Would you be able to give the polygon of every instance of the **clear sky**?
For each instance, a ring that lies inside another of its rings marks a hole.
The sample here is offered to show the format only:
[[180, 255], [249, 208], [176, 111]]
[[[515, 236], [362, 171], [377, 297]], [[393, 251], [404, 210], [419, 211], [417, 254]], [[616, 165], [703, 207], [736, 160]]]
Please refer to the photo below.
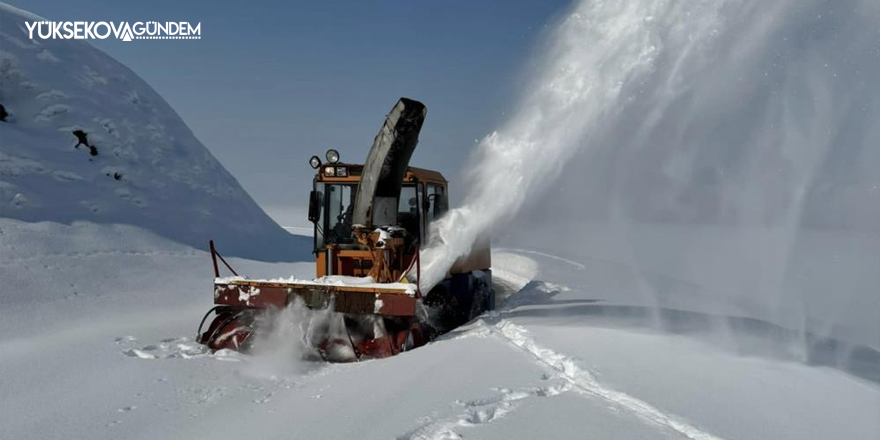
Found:
[[440, 170], [452, 180], [453, 199], [458, 191], [454, 181], [475, 140], [492, 131], [515, 100], [526, 76], [530, 57], [544, 34], [568, 5], [569, 1], [471, 1], [467, 0], [377, 1], [308, 1], [222, 2], [218, 1], [12, 0], [14, 5], [54, 20], [115, 21], [185, 21], [201, 23], [202, 40], [124, 42], [113, 39], [92, 42], [140, 75], [170, 103], [200, 139], [265, 209], [284, 225], [306, 224], [301, 214], [313, 174], [306, 159], [331, 147], [338, 148], [344, 161], [362, 162], [384, 116], [399, 96], [422, 100], [430, 111], [412, 164]]

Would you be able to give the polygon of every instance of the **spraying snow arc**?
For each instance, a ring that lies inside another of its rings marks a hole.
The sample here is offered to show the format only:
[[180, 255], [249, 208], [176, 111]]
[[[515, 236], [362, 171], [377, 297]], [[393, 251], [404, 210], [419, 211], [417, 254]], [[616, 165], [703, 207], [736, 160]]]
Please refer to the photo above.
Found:
[[[28, 39], [26, 22], [46, 21], [0, 2], [0, 432], [3, 439], [40, 440], [145, 438], [304, 439], [574, 438], [607, 439], [880, 439], [880, 270], [880, 3], [876, 0], [574, 0], [542, 48], [542, 62], [508, 122], [482, 141], [465, 183], [408, 162], [423, 124], [447, 117], [411, 99], [390, 100], [369, 117], [379, 130], [370, 149], [351, 154], [332, 149], [310, 159], [309, 181], [288, 200], [306, 202], [314, 237], [289, 235], [269, 218], [156, 91], [123, 65], [84, 41]], [[184, 90], [168, 81], [200, 86], [168, 98], [230, 103], [222, 109], [190, 104], [210, 128], [232, 120], [230, 143], [262, 175], [274, 175], [261, 158], [265, 137], [277, 126], [284, 150], [307, 159], [305, 130], [344, 140], [346, 120], [376, 89], [333, 100], [360, 85], [393, 84], [455, 95], [487, 79], [485, 72], [434, 82], [423, 61], [468, 73], [503, 64], [513, 52], [488, 54], [480, 63], [460, 64], [490, 48], [518, 44], [522, 37], [501, 25], [538, 24], [554, 6], [497, 2], [499, 7], [417, 1], [405, 9], [389, 2], [362, 7], [284, 1], [258, 10], [230, 2], [189, 7], [235, 24], [240, 16], [300, 17], [311, 26], [263, 26], [260, 39], [239, 38], [233, 48], [248, 51], [247, 63], [218, 48], [243, 33], [213, 26], [211, 42], [130, 42], [121, 47], [172, 61], [193, 50], [203, 55], [204, 65], [163, 78], [163, 89]], [[271, 157], [289, 178], [307, 165]], [[311, 30], [337, 27], [341, 13], [347, 29], [328, 38]], [[449, 213], [448, 196], [470, 190], [460, 208]], [[138, 8], [112, 11], [121, 20], [138, 19]], [[246, 67], [262, 65], [277, 70], [275, 78]], [[340, 68], [358, 68], [363, 75], [335, 76]], [[448, 39], [449, 25], [469, 31]], [[424, 280], [406, 272], [426, 265]], [[427, 102], [441, 110], [452, 100]], [[418, 260], [432, 235], [435, 244]]]
[[579, 148], [588, 146], [590, 134], [604, 116], [611, 115], [635, 96], [625, 94], [626, 86], [640, 81], [654, 70], [657, 57], [664, 48], [663, 26], [654, 23], [659, 15], [693, 23], [679, 23], [679, 32], [687, 32], [691, 41], [705, 41], [717, 25], [717, 10], [722, 5], [706, 6], [696, 14], [684, 14], [688, 8], [699, 8], [667, 1], [622, 3], [581, 1], [561, 23], [553, 35], [540, 72], [510, 120], [498, 131], [487, 136], [479, 146], [474, 163], [491, 164], [491, 172], [486, 174], [482, 168], [470, 170], [472, 192], [466, 198], [463, 206], [436, 222], [432, 246], [425, 250], [422, 289], [427, 289], [436, 284], [457, 259], [466, 254], [479, 234], [518, 212], [527, 198], [545, 188], [570, 154]]
[[[880, 114], [878, 35], [880, 3], [867, 1], [694, 1], [577, 2], [550, 36], [534, 78], [509, 120], [479, 144], [469, 174], [471, 191], [461, 206], [433, 224], [432, 241], [424, 251], [422, 289], [432, 287], [484, 231], [502, 229], [516, 218], [518, 226], [540, 234], [544, 245], [580, 252], [594, 243], [584, 238], [586, 221], [603, 223], [618, 239], [607, 254], [619, 254], [633, 266], [674, 266], [675, 275], [714, 289], [744, 312], [788, 327], [843, 337], [841, 323], [849, 327], [846, 337], [880, 347], [880, 324], [866, 313], [880, 281], [859, 271], [878, 261], [871, 252], [853, 256], [853, 265], [835, 265], [830, 248], [847, 249], [840, 233], [818, 248], [814, 230], [869, 235], [856, 241], [877, 243], [880, 204], [876, 171], [880, 166], [880, 130], [875, 122]], [[635, 227], [680, 224], [683, 235], [659, 250], [654, 241], [636, 237]], [[556, 182], [557, 195], [540, 197]], [[548, 231], [565, 229], [566, 241]], [[705, 237], [710, 226], [714, 233], [711, 247]]]

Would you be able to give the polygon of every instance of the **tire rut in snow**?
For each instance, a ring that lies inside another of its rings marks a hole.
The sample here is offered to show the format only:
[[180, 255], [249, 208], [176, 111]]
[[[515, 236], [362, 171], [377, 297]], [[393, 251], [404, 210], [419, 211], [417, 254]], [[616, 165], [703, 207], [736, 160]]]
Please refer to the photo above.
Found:
[[538, 361], [552, 368], [557, 376], [571, 384], [576, 391], [601, 398], [629, 411], [644, 419], [676, 431], [691, 439], [698, 440], [723, 440], [722, 438], [706, 432], [694, 426], [660, 410], [646, 402], [622, 392], [610, 388], [598, 382], [591, 373], [577, 366], [575, 361], [570, 357], [540, 346], [528, 335], [528, 331], [524, 328], [507, 320], [501, 319], [495, 325], [496, 333], [514, 345], [535, 357]]

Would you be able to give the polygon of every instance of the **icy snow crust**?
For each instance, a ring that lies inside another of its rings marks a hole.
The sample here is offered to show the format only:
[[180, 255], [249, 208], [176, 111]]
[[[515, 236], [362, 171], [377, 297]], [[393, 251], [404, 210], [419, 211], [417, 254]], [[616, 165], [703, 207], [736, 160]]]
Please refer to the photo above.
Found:
[[[92, 46], [80, 40], [29, 40], [25, 21], [39, 19], [0, 2], [0, 102], [10, 114], [6, 123], [0, 122], [0, 216], [28, 221], [47, 220], [69, 224], [76, 221], [138, 225], [174, 240], [202, 248], [210, 238], [216, 239], [224, 254], [248, 255], [255, 258], [308, 257], [306, 252], [291, 253], [304, 247], [272, 221], [197, 139], [176, 113], [154, 90], [130, 70]], [[82, 130], [89, 145], [79, 145], [73, 131]]]

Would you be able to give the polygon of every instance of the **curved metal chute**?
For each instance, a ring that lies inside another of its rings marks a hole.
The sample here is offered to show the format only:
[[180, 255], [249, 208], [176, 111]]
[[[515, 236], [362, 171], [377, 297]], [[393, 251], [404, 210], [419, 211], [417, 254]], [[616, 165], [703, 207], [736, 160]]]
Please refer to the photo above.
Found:
[[353, 224], [369, 228], [377, 226], [395, 225], [397, 221], [397, 210], [403, 177], [413, 152], [418, 142], [418, 137], [427, 112], [426, 106], [420, 102], [402, 97], [395, 105], [387, 116], [384, 125], [376, 136], [364, 166], [353, 209]]

